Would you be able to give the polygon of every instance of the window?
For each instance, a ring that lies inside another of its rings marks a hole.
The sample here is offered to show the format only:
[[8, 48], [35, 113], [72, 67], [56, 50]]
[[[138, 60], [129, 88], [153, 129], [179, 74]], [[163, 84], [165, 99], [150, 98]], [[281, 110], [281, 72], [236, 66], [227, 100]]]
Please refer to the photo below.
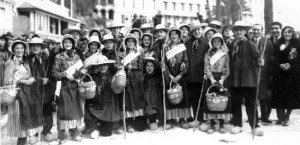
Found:
[[200, 11], [200, 4], [197, 4], [197, 9], [199, 13]]
[[106, 0], [101, 0], [101, 5], [106, 6], [107, 5]]
[[183, 10], [184, 12], [185, 3], [181, 3], [182, 12]]
[[173, 2], [173, 10], [176, 11], [176, 4], [177, 3]]
[[114, 16], [114, 11], [113, 10], [109, 10], [109, 19], [112, 20], [113, 20]]
[[103, 8], [101, 11], [101, 16], [102, 18], [106, 18], [106, 12]]
[[125, 15], [122, 15], [122, 23], [125, 23]]
[[167, 2], [165, 0], [164, 5], [166, 11], [167, 9]]
[[155, 1], [156, 0], [153, 0], [153, 5], [155, 10], [156, 7], [155, 4], [156, 6]]
[[64, 21], [60, 21], [61, 25], [61, 29], [60, 30], [62, 36], [63, 34], [62, 35], [63, 30], [68, 28], [68, 23]]
[[135, 0], [133, 0], [133, 8], [135, 8]]
[[108, 4], [114, 5], [112, 4], [114, 4], [114, 0], [108, 0]]
[[193, 9], [192, 10], [193, 6], [192, 4], [189, 4], [190, 10], [192, 13]]
[[50, 17], [50, 33], [54, 34], [58, 34], [58, 20], [54, 18]]

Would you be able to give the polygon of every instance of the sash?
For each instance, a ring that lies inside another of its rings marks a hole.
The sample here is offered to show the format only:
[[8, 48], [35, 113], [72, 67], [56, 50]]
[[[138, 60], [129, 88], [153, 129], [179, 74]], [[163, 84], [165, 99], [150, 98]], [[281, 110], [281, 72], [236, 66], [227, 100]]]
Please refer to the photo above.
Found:
[[140, 53], [139, 48], [136, 52], [134, 51], [130, 53], [122, 60], [121, 59], [121, 63], [124, 65], [122, 66], [126, 66], [128, 64], [140, 55], [141, 55], [141, 51]]
[[153, 51], [152, 51], [148, 52], [145, 54], [145, 57], [150, 57], [155, 54], [154, 53]]
[[213, 55], [210, 59], [210, 65], [214, 65], [217, 61], [225, 55], [226, 55], [227, 52], [225, 52], [221, 50], [219, 51]]
[[181, 45], [176, 46], [170, 50], [166, 53], [167, 60], [168, 60], [178, 54], [186, 50], [186, 48], [184, 44], [179, 44]]
[[78, 60], [75, 64], [69, 67], [65, 72], [67, 75], [72, 76], [73, 76], [73, 73], [74, 75], [76, 71], [80, 69], [83, 65], [83, 62], [80, 60]]

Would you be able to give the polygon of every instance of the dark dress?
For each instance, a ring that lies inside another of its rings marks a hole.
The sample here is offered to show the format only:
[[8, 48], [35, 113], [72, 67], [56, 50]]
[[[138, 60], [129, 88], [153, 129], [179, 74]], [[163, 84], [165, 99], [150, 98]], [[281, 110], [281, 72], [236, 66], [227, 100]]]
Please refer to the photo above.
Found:
[[[276, 63], [276, 71], [274, 75], [273, 85], [272, 92], [272, 106], [273, 108], [282, 109], [299, 109], [300, 107], [299, 83], [299, 69], [300, 59], [299, 54], [300, 50], [299, 47], [299, 43], [300, 42], [296, 41], [294, 43], [290, 43], [284, 50], [280, 50], [281, 43], [277, 43], [275, 47], [275, 51]], [[290, 69], [286, 71], [280, 68], [279, 65], [285, 63], [289, 63], [291, 67]], [[296, 54], [297, 53], [295, 58], [290, 58], [292, 50], [296, 50]]]
[[[149, 116], [155, 114], [157, 114], [157, 116], [160, 120], [163, 116], [163, 99], [162, 80], [161, 71], [159, 67], [155, 67], [155, 72], [152, 73], [154, 74], [145, 74], [144, 83], [144, 92], [146, 101], [146, 105], [145, 114]], [[158, 66], [158, 64], [154, 65], [157, 66]]]
[[[186, 87], [186, 67], [181, 69], [181, 66], [184, 62], [187, 66], [188, 59], [187, 61], [186, 51], [183, 51], [168, 60], [165, 58], [166, 71], [165, 75], [166, 81], [166, 85], [167, 89], [165, 90], [168, 90], [170, 86], [169, 85], [171, 80], [170, 79], [169, 75], [171, 75], [175, 78], [176, 76], [181, 75], [182, 76], [178, 83], [182, 87], [183, 97], [182, 101], [178, 104], [175, 105], [171, 103], [167, 98], [166, 102], [167, 116], [167, 120], [170, 119], [184, 118], [188, 118], [192, 116], [192, 110], [190, 100], [188, 97]], [[183, 43], [177, 42], [171, 42], [165, 49], [165, 54], [170, 50], [179, 45]]]
[[83, 113], [84, 115], [83, 109], [84, 99], [79, 96], [78, 89], [78, 83], [75, 81], [71, 81], [64, 77], [64, 71], [74, 64], [79, 60], [80, 60], [79, 56], [74, 52], [73, 51], [73, 56], [69, 56], [65, 51], [56, 55], [55, 60], [54, 66], [52, 71], [55, 78], [59, 81], [61, 81], [61, 87], [60, 94], [58, 98], [58, 108], [57, 113], [58, 123], [59, 129], [72, 129], [82, 125], [83, 123]]

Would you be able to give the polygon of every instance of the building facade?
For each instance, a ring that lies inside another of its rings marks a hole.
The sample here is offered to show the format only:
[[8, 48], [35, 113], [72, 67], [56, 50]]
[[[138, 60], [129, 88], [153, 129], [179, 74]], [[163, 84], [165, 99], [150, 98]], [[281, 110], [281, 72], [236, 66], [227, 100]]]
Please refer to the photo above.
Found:
[[14, 0], [0, 0], [0, 35], [5, 34], [3, 33], [11, 32], [13, 28], [12, 25], [13, 27], [13, 16], [15, 15], [14, 8], [16, 4]]
[[197, 18], [197, 12], [205, 16], [205, 0], [98, 0], [98, 4], [96, 7], [98, 13], [101, 17], [105, 17], [115, 22], [121, 22], [125, 24], [127, 20], [130, 21], [132, 20], [134, 14], [138, 15], [138, 16], [142, 15], [149, 21], [151, 21], [153, 17], [157, 14], [162, 14], [162, 24], [180, 25], [180, 23], [188, 23], [192, 20]]

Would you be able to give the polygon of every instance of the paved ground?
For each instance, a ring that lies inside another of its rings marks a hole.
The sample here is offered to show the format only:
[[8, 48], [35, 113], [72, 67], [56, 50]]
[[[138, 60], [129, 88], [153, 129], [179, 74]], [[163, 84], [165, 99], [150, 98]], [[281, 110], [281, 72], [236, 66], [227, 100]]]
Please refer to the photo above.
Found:
[[[176, 127], [168, 131], [164, 134], [162, 128], [156, 131], [152, 131], [148, 130], [143, 132], [138, 132], [131, 134], [127, 133], [127, 137], [125, 140], [123, 135], [114, 134], [110, 137], [101, 137], [98, 139], [91, 139], [86, 136], [83, 137], [83, 141], [79, 143], [69, 140], [66, 143], [66, 145], [92, 145], [97, 144], [106, 145], [145, 145], [168, 144], [174, 145], [181, 144], [179, 145], [192, 144], [207, 144], [211, 145], [218, 144], [230, 144], [242, 145], [246, 144], [283, 145], [299, 145], [300, 141], [300, 110], [296, 110], [291, 114], [290, 125], [287, 127], [280, 126], [274, 124], [276, 120], [276, 115], [275, 110], [273, 110], [270, 118], [274, 123], [270, 125], [266, 126], [261, 126], [266, 134], [262, 137], [256, 137], [253, 141], [250, 131], [250, 127], [246, 121], [247, 119], [246, 115], [243, 116], [243, 120], [244, 124], [243, 132], [237, 135], [233, 135], [229, 133], [225, 134], [221, 134], [217, 132], [211, 135], [209, 135], [198, 130], [198, 128], [194, 133], [193, 129], [186, 130]], [[6, 129], [4, 128], [1, 132], [1, 145], [11, 145], [16, 144], [16, 138], [6, 138]], [[47, 144], [54, 145], [58, 144], [57, 142], [45, 143], [38, 143], [40, 144]], [[232, 126], [226, 124], [226, 128], [229, 130]], [[57, 134], [55, 128], [57, 127], [53, 127], [54, 134]], [[245, 108], [244, 113], [245, 115]]]

